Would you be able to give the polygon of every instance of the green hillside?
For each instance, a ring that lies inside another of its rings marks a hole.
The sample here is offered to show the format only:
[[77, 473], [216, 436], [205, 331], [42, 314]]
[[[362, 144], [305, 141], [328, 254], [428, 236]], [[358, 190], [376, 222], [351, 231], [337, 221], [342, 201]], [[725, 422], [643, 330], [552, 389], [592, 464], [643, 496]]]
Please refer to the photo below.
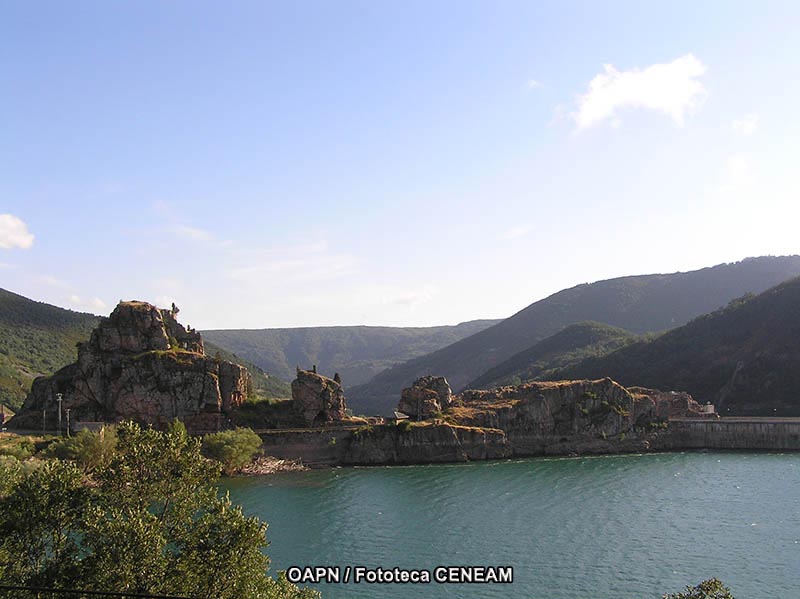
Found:
[[379, 373], [367, 384], [349, 389], [348, 400], [358, 412], [370, 413], [396, 403], [401, 390], [419, 376], [433, 374], [446, 376], [454, 390], [460, 390], [485, 372], [571, 324], [584, 321], [601, 322], [636, 333], [662, 331], [683, 325], [693, 318], [712, 311], [749, 292], [758, 293], [800, 274], [800, 256], [750, 258], [739, 262], [682, 273], [629, 276], [580, 285], [561, 291], [531, 305], [500, 323], [425, 356], [413, 359]]
[[712, 401], [722, 415], [763, 415], [800, 416], [800, 277], [786, 282], [755, 297], [735, 300], [725, 308], [698, 318], [653, 340], [635, 343], [604, 357], [588, 359], [577, 365], [554, 373], [552, 378], [591, 378], [609, 376], [624, 385], [639, 385], [667, 390], [689, 391], [699, 402]]
[[204, 340], [204, 348], [207, 355], [216, 356], [224, 360], [238, 364], [247, 368], [252, 377], [254, 394], [253, 400], [276, 399], [291, 398], [291, 389], [289, 383], [267, 374], [260, 368], [251, 362], [240, 357], [210, 342]]
[[75, 312], [28, 299], [0, 288], [0, 401], [16, 410], [20, 407], [34, 378], [39, 375], [50, 374], [77, 358], [76, 342], [86, 340], [99, 319], [96, 315]]
[[494, 320], [476, 320], [453, 326], [421, 327], [391, 327], [353, 326], [244, 330], [215, 330], [201, 331], [203, 338], [244, 358], [279, 378], [290, 380], [294, 378], [296, 366], [309, 367], [316, 364], [320, 372], [330, 376], [339, 371], [346, 388], [366, 382], [378, 372], [411, 358], [431, 352], [482, 330], [498, 322]]
[[557, 333], [539, 342], [532, 347], [516, 354], [504, 362], [488, 371], [470, 383], [465, 387], [477, 389], [519, 384], [525, 381], [548, 378], [555, 371], [578, 363], [587, 358], [605, 355], [637, 340], [638, 336], [618, 328], [594, 322], [585, 322], [569, 326]]

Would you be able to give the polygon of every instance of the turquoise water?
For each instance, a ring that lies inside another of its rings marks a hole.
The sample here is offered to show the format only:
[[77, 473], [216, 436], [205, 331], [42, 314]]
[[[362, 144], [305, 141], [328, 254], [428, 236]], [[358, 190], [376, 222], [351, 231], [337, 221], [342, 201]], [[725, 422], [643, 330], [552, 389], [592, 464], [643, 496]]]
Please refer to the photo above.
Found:
[[424, 598], [649, 599], [715, 575], [729, 585], [737, 599], [800, 598], [800, 454], [759, 454], [710, 452], [525, 460], [388, 468], [346, 468], [227, 481], [232, 497], [246, 512], [269, 521], [270, 554], [274, 570], [306, 565], [432, 568], [441, 565], [494, 565], [515, 567], [513, 585], [437, 584], [318, 584], [324, 599], [417, 597]]

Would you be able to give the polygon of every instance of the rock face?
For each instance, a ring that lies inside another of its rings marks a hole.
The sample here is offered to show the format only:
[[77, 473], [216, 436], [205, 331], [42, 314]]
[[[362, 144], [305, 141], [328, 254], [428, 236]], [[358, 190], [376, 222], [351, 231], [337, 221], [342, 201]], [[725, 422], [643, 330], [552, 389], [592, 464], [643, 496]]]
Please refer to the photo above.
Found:
[[652, 404], [654, 412], [654, 417], [661, 420], [666, 420], [672, 417], [700, 417], [707, 416], [702, 410], [702, 406], [692, 398], [690, 394], [683, 392], [677, 392], [673, 391], [665, 392], [653, 389], [638, 387], [629, 387], [628, 390], [636, 396], [640, 396], [649, 400]]
[[512, 451], [504, 432], [496, 429], [485, 429], [457, 426], [444, 423], [436, 424], [427, 424], [423, 426], [417, 425], [404, 429], [390, 424], [364, 431], [359, 431], [353, 435], [341, 460], [343, 464], [358, 465], [437, 463], [440, 462], [461, 462], [502, 458], [511, 456]]
[[423, 376], [415, 381], [411, 387], [403, 389], [397, 411], [404, 413], [414, 420], [424, 420], [449, 407], [452, 403], [453, 398], [451, 389], [445, 377], [439, 376]]
[[62, 393], [64, 410], [70, 409], [71, 422], [90, 421], [114, 422], [129, 419], [161, 427], [179, 417], [191, 430], [217, 430], [227, 413], [243, 403], [251, 389], [250, 375], [244, 367], [205, 356], [200, 334], [177, 323], [174, 311], [159, 309], [149, 303], [133, 301], [120, 303], [108, 318], [103, 320], [93, 332], [88, 342], [79, 345], [77, 362], [63, 368], [50, 377], [36, 378], [22, 409], [12, 423], [18, 428], [41, 428], [43, 410], [49, 427], [56, 425], [58, 411], [56, 395]]
[[298, 369], [296, 379], [291, 382], [292, 396], [295, 410], [300, 414], [306, 426], [321, 426], [325, 424], [342, 420], [346, 415], [346, 403], [341, 381], [327, 378], [312, 371]]

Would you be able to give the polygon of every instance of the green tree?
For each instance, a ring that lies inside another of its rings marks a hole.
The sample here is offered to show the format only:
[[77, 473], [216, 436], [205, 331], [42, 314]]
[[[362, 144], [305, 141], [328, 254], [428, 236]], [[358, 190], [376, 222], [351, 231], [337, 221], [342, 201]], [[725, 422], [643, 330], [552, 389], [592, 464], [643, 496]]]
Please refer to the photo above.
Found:
[[255, 456], [261, 453], [262, 439], [249, 428], [237, 428], [233, 430], [224, 431], [204, 436], [202, 446], [203, 454], [210, 458], [219, 462], [226, 474], [232, 474], [251, 463]]
[[214, 484], [220, 469], [201, 455], [200, 441], [187, 435], [185, 428], [176, 424], [164, 433], [127, 423], [118, 426], [116, 450], [107, 463], [88, 478], [76, 463], [54, 459], [29, 472], [12, 462], [0, 463], [1, 476], [8, 472], [10, 482], [0, 487], [0, 579], [15, 584], [180, 595], [209, 599], [313, 599], [319, 594], [267, 576], [269, 560], [262, 550], [266, 548], [266, 524], [255, 518], [246, 517], [227, 495], [220, 496]]
[[735, 599], [729, 589], [723, 585], [721, 581], [713, 577], [712, 579], [706, 580], [695, 586], [687, 586], [684, 592], [663, 595], [663, 599]]

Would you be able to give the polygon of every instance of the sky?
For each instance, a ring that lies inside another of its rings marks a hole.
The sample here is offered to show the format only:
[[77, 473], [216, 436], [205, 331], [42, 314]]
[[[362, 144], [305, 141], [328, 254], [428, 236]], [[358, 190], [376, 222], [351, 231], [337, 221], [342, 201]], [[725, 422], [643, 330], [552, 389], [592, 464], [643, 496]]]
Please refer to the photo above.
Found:
[[344, 2], [61, 1], [3, 0], [0, 4], [0, 288], [71, 309], [107, 315], [121, 298], [179, 305], [183, 322], [199, 329], [351, 325], [427, 326], [506, 317], [561, 288], [617, 276], [690, 270], [752, 256], [800, 254], [797, 162], [800, 152], [800, 2], [466, 2]]

